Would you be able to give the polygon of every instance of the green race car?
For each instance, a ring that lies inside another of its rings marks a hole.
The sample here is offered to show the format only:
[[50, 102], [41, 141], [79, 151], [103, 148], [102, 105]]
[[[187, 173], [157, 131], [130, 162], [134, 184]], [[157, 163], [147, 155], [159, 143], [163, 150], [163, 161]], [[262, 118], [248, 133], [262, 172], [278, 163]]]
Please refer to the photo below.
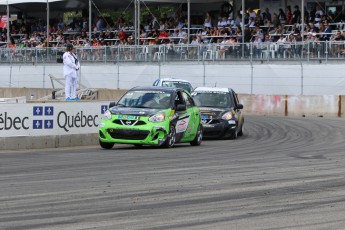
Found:
[[146, 145], [152, 145], [170, 148], [176, 143], [188, 142], [192, 145], [196, 146], [202, 144], [203, 128], [201, 122], [200, 112], [193, 99], [187, 91], [178, 88], [162, 87], [135, 87], [125, 93], [117, 103], [111, 103], [108, 110], [104, 113], [99, 126], [99, 142], [102, 148], [111, 149], [115, 143], [132, 144], [137, 146]]

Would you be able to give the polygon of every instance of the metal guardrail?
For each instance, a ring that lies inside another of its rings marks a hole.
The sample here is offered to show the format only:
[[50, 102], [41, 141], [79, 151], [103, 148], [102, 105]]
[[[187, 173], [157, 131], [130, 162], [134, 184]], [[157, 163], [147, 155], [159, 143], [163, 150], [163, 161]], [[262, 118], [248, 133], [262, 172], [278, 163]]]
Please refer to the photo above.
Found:
[[[101, 63], [112, 62], [163, 62], [186, 61], [234, 61], [238, 60], [251, 61], [287, 61], [291, 60], [307, 62], [314, 60], [326, 61], [333, 60], [345, 60], [345, 41], [328, 41], [324, 42], [318, 41], [313, 42], [293, 42], [277, 43], [277, 42], [221, 44], [217, 43], [197, 45], [181, 44], [145, 45], [136, 46], [132, 45], [101, 46], [97, 47], [77, 47], [76, 51], [81, 62], [97, 62]], [[20, 64], [31, 63], [56, 63], [58, 53], [64, 51], [64, 47], [55, 47], [51, 48], [0, 48], [0, 63], [16, 63]]]

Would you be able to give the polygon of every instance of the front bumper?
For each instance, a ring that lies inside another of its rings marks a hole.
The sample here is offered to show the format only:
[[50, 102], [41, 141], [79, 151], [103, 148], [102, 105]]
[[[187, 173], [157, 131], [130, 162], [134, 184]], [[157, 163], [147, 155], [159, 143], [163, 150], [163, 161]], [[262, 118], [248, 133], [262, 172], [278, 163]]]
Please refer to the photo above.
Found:
[[236, 121], [234, 120], [228, 120], [230, 121], [222, 120], [221, 119], [209, 124], [203, 124], [204, 129], [203, 134], [204, 138], [212, 138], [216, 139], [227, 138], [231, 136], [237, 129]]
[[104, 142], [113, 143], [132, 144], [149, 145], [155, 145], [159, 146], [164, 143], [167, 137], [168, 131], [168, 127], [164, 123], [150, 124], [143, 126], [139, 127], [123, 126], [115, 124], [110, 121], [102, 121], [99, 127], [99, 137], [100, 141]]

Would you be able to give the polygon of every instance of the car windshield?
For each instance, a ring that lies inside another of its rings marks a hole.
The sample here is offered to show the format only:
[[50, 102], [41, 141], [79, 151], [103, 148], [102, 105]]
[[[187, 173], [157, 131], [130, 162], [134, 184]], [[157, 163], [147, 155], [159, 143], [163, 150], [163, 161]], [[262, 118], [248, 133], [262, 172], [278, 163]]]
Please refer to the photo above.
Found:
[[192, 87], [190, 83], [189, 82], [173, 81], [163, 81], [162, 84], [162, 86], [167, 87], [171, 87], [180, 88], [185, 90], [189, 92], [189, 94], [192, 90]]
[[211, 92], [207, 91], [203, 92], [195, 92], [195, 90], [192, 94], [193, 99], [194, 99], [197, 106], [202, 107], [212, 107], [229, 108], [231, 107], [231, 103], [229, 99], [229, 93], [225, 92]]
[[139, 90], [141, 91], [130, 90], [132, 91], [128, 91], [118, 102], [117, 105], [120, 106], [126, 107], [147, 108], [162, 109], [166, 109], [171, 107], [170, 102], [171, 104], [171, 94], [170, 92], [158, 91], [147, 91]]

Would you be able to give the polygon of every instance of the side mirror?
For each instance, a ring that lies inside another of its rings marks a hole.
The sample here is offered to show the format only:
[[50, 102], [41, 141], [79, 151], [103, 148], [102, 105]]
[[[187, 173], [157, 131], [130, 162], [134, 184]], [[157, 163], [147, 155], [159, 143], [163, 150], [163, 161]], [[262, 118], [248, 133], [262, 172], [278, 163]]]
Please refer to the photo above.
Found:
[[236, 110], [237, 109], [243, 109], [243, 104], [237, 104]]
[[116, 102], [110, 102], [109, 104], [109, 108], [116, 106]]
[[180, 104], [178, 104], [176, 110], [178, 112], [187, 110], [186, 109], [186, 105]]

